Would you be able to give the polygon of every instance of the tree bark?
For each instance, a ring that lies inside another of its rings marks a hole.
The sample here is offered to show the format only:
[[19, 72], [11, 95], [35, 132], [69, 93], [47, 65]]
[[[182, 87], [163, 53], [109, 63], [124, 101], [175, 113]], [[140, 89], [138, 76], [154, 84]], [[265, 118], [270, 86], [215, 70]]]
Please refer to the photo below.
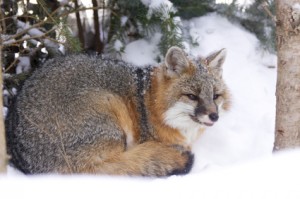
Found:
[[276, 0], [277, 16], [277, 27], [276, 25], [277, 42], [278, 60], [276, 98], [277, 102], [276, 109], [276, 119], [275, 138], [274, 151], [289, 148], [295, 148], [300, 146], [300, 7], [300, 0]]
[[[7, 158], [5, 134], [4, 122], [3, 113], [3, 100], [2, 87], [3, 83], [2, 78], [2, 67], [3, 69], [2, 62], [2, 40], [0, 37], [0, 83], [1, 87], [0, 94], [0, 173], [6, 173], [7, 163]], [[3, 34], [1, 25], [0, 28], [0, 34]], [[0, 5], [2, 5], [2, 0], [0, 0]], [[2, 20], [2, 13], [0, 19]]]

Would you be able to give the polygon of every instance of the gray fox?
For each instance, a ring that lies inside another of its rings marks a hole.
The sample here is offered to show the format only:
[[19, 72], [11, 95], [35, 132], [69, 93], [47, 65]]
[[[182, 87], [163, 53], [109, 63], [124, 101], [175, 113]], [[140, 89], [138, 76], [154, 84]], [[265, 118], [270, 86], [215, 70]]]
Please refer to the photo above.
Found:
[[225, 49], [213, 53], [204, 59], [189, 58], [179, 47], [171, 47], [166, 54], [164, 62], [155, 67], [138, 68], [122, 61], [102, 59], [96, 56], [91, 56], [80, 54], [57, 58], [48, 61], [27, 79], [18, 94], [6, 121], [7, 143], [12, 165], [27, 174], [50, 173], [59, 173], [63, 174], [82, 173], [140, 176], [166, 176], [176, 174], [187, 174], [191, 169], [193, 164], [194, 156], [191, 151], [191, 145], [207, 126], [211, 126], [218, 120], [220, 111], [228, 110], [230, 103], [230, 97], [227, 87], [222, 78], [222, 67], [225, 57]]

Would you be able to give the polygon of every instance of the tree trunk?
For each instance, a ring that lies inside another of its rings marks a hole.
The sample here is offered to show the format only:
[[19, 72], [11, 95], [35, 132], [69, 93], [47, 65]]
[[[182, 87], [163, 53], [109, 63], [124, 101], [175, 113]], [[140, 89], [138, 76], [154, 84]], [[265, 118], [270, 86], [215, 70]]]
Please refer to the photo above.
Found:
[[[94, 9], [93, 12], [94, 21], [95, 35], [95, 49], [97, 53], [102, 54], [103, 52], [104, 45], [100, 38], [100, 27], [99, 20], [98, 9]], [[97, 0], [92, 0], [93, 7], [98, 7], [98, 3]]]
[[278, 150], [288, 148], [300, 147], [300, 0], [276, 0], [277, 14], [277, 25], [276, 29], [277, 39], [278, 61], [278, 71], [276, 94], [277, 105], [276, 106], [276, 118], [275, 139], [274, 150]]
[[[4, 125], [3, 114], [3, 102], [2, 87], [3, 83], [2, 78], [2, 67], [3, 69], [2, 62], [2, 40], [0, 37], [0, 83], [1, 87], [0, 92], [0, 173], [6, 173], [7, 161], [6, 145]], [[0, 34], [3, 34], [1, 24], [0, 26]], [[1, 12], [0, 18], [2, 21], [3, 17], [2, 13]], [[2, 5], [2, 0], [0, 0], [0, 5]]]
[[75, 5], [75, 10], [77, 10], [75, 14], [76, 14], [76, 19], [78, 31], [78, 35], [81, 45], [82, 49], [86, 48], [85, 47], [84, 31], [83, 27], [82, 27], [80, 15], [80, 11], [78, 11], [79, 9], [78, 0], [76, 0], [74, 1]]

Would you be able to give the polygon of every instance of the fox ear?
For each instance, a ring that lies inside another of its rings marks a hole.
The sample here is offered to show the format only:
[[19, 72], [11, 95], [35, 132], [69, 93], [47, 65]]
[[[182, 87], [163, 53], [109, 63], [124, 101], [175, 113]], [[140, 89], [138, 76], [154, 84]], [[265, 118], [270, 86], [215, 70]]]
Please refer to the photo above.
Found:
[[215, 75], [219, 77], [223, 76], [222, 75], [222, 66], [225, 60], [226, 54], [226, 49], [222, 49], [218, 51], [213, 53], [206, 58], [206, 63], [209, 71], [210, 71]]
[[177, 76], [181, 75], [184, 70], [184, 69], [188, 67], [189, 63], [185, 54], [181, 48], [174, 46], [170, 48], [169, 49], [166, 55], [165, 59], [166, 71], [169, 76]]

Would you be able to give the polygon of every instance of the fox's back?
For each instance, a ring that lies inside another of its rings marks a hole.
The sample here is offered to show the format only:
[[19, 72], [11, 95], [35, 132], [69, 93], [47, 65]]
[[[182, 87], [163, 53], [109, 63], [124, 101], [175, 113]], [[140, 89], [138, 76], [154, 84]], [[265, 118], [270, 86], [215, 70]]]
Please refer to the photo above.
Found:
[[[124, 62], [117, 60], [104, 60], [95, 56], [79, 55], [72, 55], [70, 56], [57, 58], [49, 61], [40, 69], [32, 75], [32, 76], [25, 84], [22, 90], [27, 92], [25, 93], [31, 93], [45, 96], [52, 98], [58, 97], [60, 99], [72, 100], [78, 93], [91, 89], [108, 90], [119, 95], [127, 95], [133, 93], [134, 79], [135, 78], [133, 74], [135, 68]], [[60, 95], [64, 96], [62, 99]]]
[[135, 98], [137, 88], [136, 87], [137, 78], [134, 74], [135, 68], [121, 61], [115, 60], [104, 60], [100, 58], [83, 55], [72, 55], [67, 57], [54, 59], [49, 61], [40, 69], [33, 74], [25, 83], [17, 98], [17, 108], [22, 111], [22, 115], [28, 115], [35, 121], [41, 124], [48, 124], [53, 121], [46, 121], [56, 116], [61, 117], [60, 121], [65, 119], [69, 120], [71, 115], [75, 120], [78, 115], [90, 114], [89, 111], [90, 106], [94, 106], [93, 101], [97, 96], [108, 93], [118, 96], [129, 98]]

